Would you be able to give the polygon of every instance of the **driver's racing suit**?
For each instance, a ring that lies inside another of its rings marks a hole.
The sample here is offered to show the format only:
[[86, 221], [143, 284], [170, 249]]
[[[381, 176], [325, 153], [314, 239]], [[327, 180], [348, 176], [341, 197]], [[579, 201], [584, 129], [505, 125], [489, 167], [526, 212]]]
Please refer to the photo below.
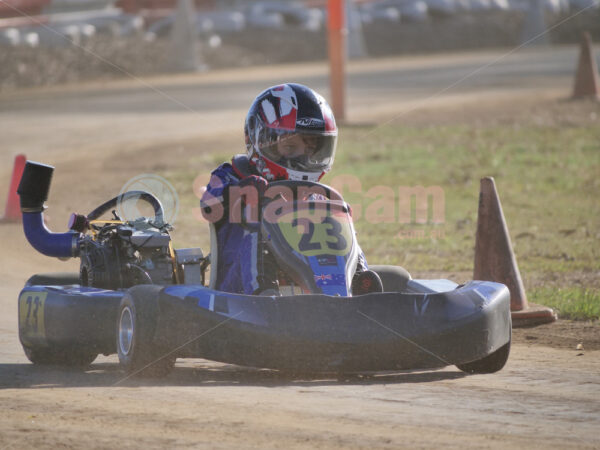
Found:
[[[210, 210], [217, 200], [221, 204], [223, 213], [219, 220], [213, 222], [217, 232], [218, 260], [216, 269], [217, 273], [216, 289], [226, 292], [250, 294], [257, 294], [265, 288], [259, 276], [259, 268], [266, 263], [261, 258], [265, 257], [258, 252], [258, 232], [243, 227], [240, 223], [230, 223], [228, 210], [229, 202], [229, 187], [238, 185], [241, 180], [252, 175], [259, 175], [254, 166], [250, 165], [246, 155], [237, 155], [232, 160], [232, 164], [224, 163], [212, 172], [210, 180], [200, 202], [203, 212]], [[356, 273], [362, 272], [368, 269], [364, 255], [360, 249]]]

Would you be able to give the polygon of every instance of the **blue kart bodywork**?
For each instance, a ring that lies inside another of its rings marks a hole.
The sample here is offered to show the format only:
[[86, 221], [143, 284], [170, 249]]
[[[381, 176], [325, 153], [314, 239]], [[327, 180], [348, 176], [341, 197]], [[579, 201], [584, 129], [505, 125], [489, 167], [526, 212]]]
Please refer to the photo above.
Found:
[[[172, 285], [160, 289], [157, 294], [159, 312], [154, 339], [178, 357], [200, 357], [223, 362], [278, 369], [305, 371], [347, 372], [426, 368], [459, 365], [482, 359], [511, 343], [510, 300], [508, 289], [502, 284], [474, 280], [461, 287], [448, 280], [408, 280], [405, 292], [383, 292], [351, 297], [330, 296], [321, 294], [277, 297], [240, 295], [221, 292], [198, 285]], [[28, 285], [22, 290], [19, 303], [20, 337], [24, 345], [47, 346], [67, 346], [74, 343], [97, 353], [111, 354], [116, 352], [117, 317], [120, 303], [126, 292], [83, 287], [77, 285], [63, 286]], [[43, 326], [36, 324], [30, 305], [37, 306], [35, 318], [43, 321]]]

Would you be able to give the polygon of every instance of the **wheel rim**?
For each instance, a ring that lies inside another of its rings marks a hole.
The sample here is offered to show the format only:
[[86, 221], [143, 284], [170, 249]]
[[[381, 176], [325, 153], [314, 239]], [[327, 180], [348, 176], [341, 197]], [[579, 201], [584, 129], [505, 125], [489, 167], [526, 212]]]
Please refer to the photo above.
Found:
[[131, 310], [129, 306], [127, 306], [122, 309], [119, 324], [119, 344], [120, 350], [122, 355], [128, 355], [131, 349], [132, 345], [134, 329], [133, 315]]

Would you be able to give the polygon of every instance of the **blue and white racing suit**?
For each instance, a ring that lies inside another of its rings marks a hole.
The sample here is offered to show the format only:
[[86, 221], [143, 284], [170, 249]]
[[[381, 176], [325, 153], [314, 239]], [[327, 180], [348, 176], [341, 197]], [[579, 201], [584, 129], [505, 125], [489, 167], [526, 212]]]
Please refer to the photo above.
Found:
[[[216, 289], [226, 292], [252, 294], [256, 292], [260, 286], [258, 278], [259, 272], [258, 268], [261, 263], [258, 248], [258, 232], [249, 230], [238, 223], [230, 223], [229, 218], [229, 187], [239, 184], [242, 179], [251, 175], [257, 175], [252, 167], [248, 165], [246, 156], [238, 155], [232, 160], [232, 164], [224, 163], [211, 173], [211, 178], [200, 203], [203, 210], [210, 208], [217, 200], [222, 206], [220, 219], [213, 222], [217, 231], [217, 237], [218, 253]], [[356, 272], [360, 273], [368, 268], [364, 255], [360, 249]]]

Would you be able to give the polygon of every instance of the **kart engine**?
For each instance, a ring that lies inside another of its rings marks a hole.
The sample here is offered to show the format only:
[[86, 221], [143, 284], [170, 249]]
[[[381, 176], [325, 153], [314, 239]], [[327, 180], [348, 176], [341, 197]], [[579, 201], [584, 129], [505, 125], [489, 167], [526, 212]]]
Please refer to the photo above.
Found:
[[[54, 167], [27, 160], [17, 191], [20, 197], [24, 233], [31, 245], [42, 254], [63, 259], [73, 257], [80, 257], [80, 285], [111, 290], [128, 288], [138, 284], [204, 284], [209, 258], [204, 257], [200, 248], [186, 248], [173, 250], [169, 233], [172, 227], [164, 221], [164, 210], [159, 200], [152, 194], [142, 191], [128, 191], [100, 205], [87, 215], [72, 214], [69, 224], [69, 231], [65, 233], [52, 233], [45, 225], [43, 216], [44, 204], [48, 197]], [[153, 219], [145, 217], [128, 221], [119, 219], [114, 209], [119, 202], [143, 200], [154, 209]], [[101, 216], [112, 209], [115, 217], [111, 220], [99, 220]]]
[[92, 235], [88, 234], [79, 241], [79, 255], [81, 259], [80, 272], [80, 285], [85, 286], [108, 289], [115, 289], [126, 288], [139, 284], [173, 284], [175, 280], [170, 236], [167, 229], [168, 225], [158, 228], [147, 218], [141, 218], [134, 221], [119, 223], [107, 223], [100, 227], [94, 226]]

